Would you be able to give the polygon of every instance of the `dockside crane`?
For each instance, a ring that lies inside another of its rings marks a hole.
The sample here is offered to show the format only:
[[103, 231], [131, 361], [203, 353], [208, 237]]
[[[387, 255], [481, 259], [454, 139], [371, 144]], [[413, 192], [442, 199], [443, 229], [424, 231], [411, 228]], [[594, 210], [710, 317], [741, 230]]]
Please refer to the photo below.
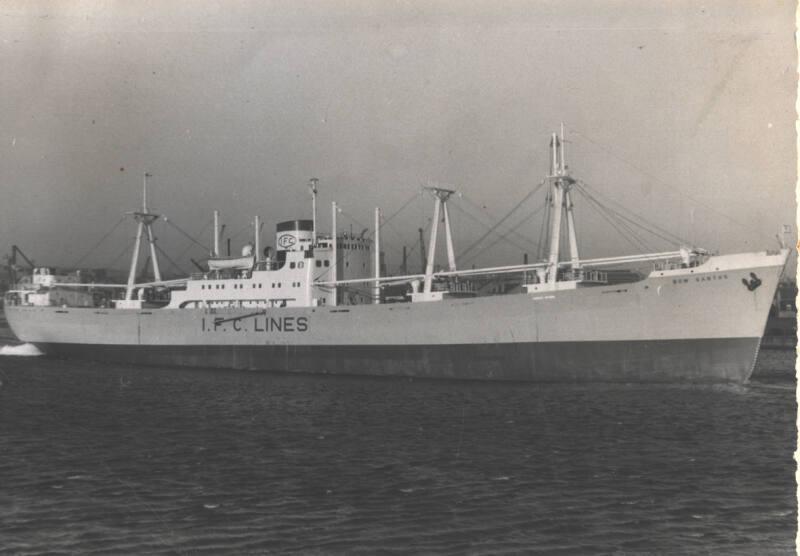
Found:
[[9, 281], [9, 286], [14, 286], [17, 282], [17, 273], [20, 268], [17, 261], [18, 254], [27, 264], [30, 270], [35, 269], [35, 263], [16, 245], [12, 245], [11, 255], [6, 256], [7, 269]]

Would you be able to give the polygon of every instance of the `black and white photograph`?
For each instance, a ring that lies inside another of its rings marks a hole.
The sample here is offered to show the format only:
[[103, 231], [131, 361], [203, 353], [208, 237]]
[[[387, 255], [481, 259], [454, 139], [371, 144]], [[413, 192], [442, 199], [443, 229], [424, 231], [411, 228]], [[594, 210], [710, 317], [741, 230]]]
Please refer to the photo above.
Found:
[[797, 3], [786, 0], [440, 0], [4, 0], [0, 13], [0, 554], [292, 554], [793, 555], [798, 538], [796, 356], [797, 332]]

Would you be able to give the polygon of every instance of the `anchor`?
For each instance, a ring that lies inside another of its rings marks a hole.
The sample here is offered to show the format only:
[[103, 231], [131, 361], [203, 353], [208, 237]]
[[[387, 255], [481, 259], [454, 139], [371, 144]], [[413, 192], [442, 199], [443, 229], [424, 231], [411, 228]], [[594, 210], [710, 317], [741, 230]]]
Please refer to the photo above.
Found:
[[749, 281], [745, 278], [742, 278], [742, 281], [749, 291], [753, 291], [757, 289], [762, 283], [761, 279], [757, 277], [755, 273], [751, 272], [750, 275], [751, 279]]

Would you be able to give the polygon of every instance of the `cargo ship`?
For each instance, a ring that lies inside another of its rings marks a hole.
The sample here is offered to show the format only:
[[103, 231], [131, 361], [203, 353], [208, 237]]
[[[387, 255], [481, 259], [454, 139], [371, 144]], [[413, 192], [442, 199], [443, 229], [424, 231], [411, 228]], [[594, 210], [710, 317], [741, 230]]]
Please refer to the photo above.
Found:
[[[774, 251], [718, 255], [686, 245], [672, 251], [599, 258], [580, 258], [572, 199], [576, 181], [565, 163], [563, 131], [552, 136], [546, 185], [549, 207], [546, 257], [533, 263], [466, 269], [457, 268], [448, 205], [453, 190], [427, 187], [434, 206], [425, 267], [418, 274], [382, 275], [380, 257], [380, 212], [377, 208], [372, 235], [339, 232], [336, 202], [331, 207], [332, 229], [326, 234], [317, 229], [317, 181], [311, 180], [312, 218], [277, 223], [274, 248], [261, 249], [256, 218], [254, 243], [246, 245], [238, 257], [220, 257], [218, 221], [215, 214], [213, 253], [203, 271], [177, 280], [162, 280], [152, 223], [160, 217], [148, 208], [146, 175], [142, 207], [132, 215], [139, 224], [127, 283], [121, 284], [57, 283], [58, 289], [118, 290], [117, 299], [91, 304], [96, 295], [83, 296], [78, 304], [63, 303], [48, 293], [43, 277], [37, 289], [14, 288], [5, 294], [5, 315], [14, 335], [50, 356], [147, 365], [357, 375], [536, 381], [697, 382], [747, 382], [753, 370], [772, 301], [789, 252], [784, 243]], [[518, 276], [518, 286], [505, 293], [491, 294], [476, 286], [482, 279]], [[630, 264], [646, 265], [647, 271], [627, 281], [610, 280], [611, 269]], [[150, 249], [154, 280], [136, 281], [140, 249]], [[436, 261], [437, 235], [443, 225], [448, 263], [440, 269]], [[383, 290], [400, 287], [401, 294], [388, 302]]]

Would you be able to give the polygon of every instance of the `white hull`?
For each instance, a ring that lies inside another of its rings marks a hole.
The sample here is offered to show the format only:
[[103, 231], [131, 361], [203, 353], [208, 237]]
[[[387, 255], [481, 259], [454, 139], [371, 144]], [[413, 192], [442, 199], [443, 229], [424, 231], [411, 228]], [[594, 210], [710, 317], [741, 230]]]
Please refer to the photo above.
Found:
[[[746, 381], [750, 376], [778, 280], [788, 254], [785, 250], [780, 254], [757, 253], [711, 257], [699, 267], [653, 272], [648, 278], [634, 283], [567, 290], [417, 303], [267, 309], [263, 312], [248, 308], [188, 309], [96, 309], [14, 306], [6, 307], [7, 321], [18, 338], [56, 355], [157, 364], [224, 367], [286, 371], [385, 374], [467, 378], [506, 378], [531, 380]], [[751, 280], [751, 273], [756, 274], [761, 284], [752, 291], [742, 282]]]

